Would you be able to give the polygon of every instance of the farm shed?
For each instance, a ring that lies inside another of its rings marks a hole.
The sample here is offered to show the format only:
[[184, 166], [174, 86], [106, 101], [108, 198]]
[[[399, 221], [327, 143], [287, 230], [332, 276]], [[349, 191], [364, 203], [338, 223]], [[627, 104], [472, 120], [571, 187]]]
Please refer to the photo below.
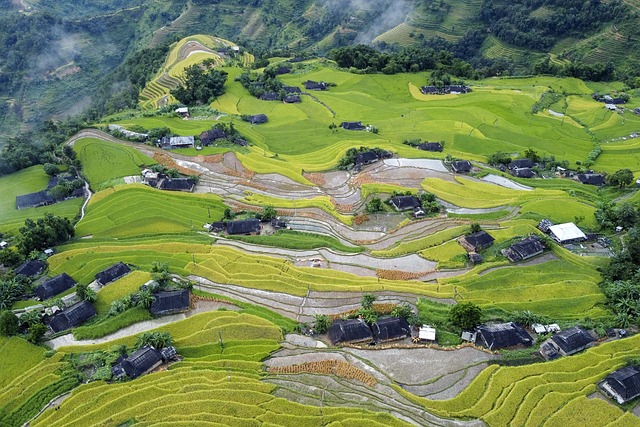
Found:
[[506, 323], [490, 325], [482, 325], [478, 328], [476, 336], [476, 344], [484, 346], [491, 350], [495, 350], [520, 346], [524, 346], [528, 347], [532, 345], [533, 341], [530, 335], [520, 326], [512, 322]]
[[0, 250], [7, 248], [9, 246], [8, 242], [4, 241], [0, 241]]
[[556, 333], [550, 340], [549, 344], [555, 347], [559, 354], [563, 356], [569, 356], [592, 346], [595, 339], [585, 330], [578, 327], [572, 327]]
[[277, 93], [275, 92], [265, 92], [261, 94], [259, 98], [260, 100], [269, 101], [277, 101], [279, 97]]
[[460, 161], [455, 161], [451, 163], [451, 166], [454, 172], [459, 173], [465, 173], [470, 172], [472, 167], [471, 163], [467, 160], [462, 160]]
[[227, 234], [231, 235], [238, 234], [243, 234], [260, 233], [260, 221], [256, 218], [251, 219], [232, 221], [226, 223], [226, 230]]
[[406, 195], [404, 196], [396, 196], [391, 198], [390, 201], [391, 205], [398, 211], [412, 210], [421, 206], [420, 200], [416, 196], [410, 195]]
[[389, 317], [387, 318], [380, 319], [371, 326], [374, 338], [376, 342], [383, 342], [403, 339], [407, 337], [411, 336], [411, 329], [408, 323], [405, 319], [396, 317]]
[[266, 115], [264, 114], [256, 114], [258, 115], [253, 115], [248, 117], [247, 121], [252, 124], [262, 124], [267, 123], [268, 119]]
[[444, 87], [444, 91], [445, 93], [458, 94], [465, 94], [471, 91], [471, 90], [468, 86], [464, 85], [445, 85]]
[[442, 92], [441, 91], [438, 87], [430, 85], [431, 86], [422, 86], [420, 90], [421, 90], [422, 93], [426, 95], [432, 95], [439, 94]]
[[540, 221], [537, 227], [539, 230], [545, 233], [549, 233], [549, 231], [550, 227], [554, 225], [551, 221], [547, 219], [544, 219]]
[[212, 129], [201, 133], [199, 137], [202, 145], [205, 146], [211, 145], [215, 141], [221, 139], [225, 139], [227, 136], [225, 132], [221, 129], [217, 128]]
[[600, 186], [604, 185], [604, 178], [601, 174], [593, 173], [587, 173], [585, 174], [576, 174], [576, 178], [580, 183], [585, 184], [591, 185]]
[[342, 122], [340, 125], [343, 129], [348, 130], [352, 130], [356, 131], [361, 130], [365, 130], [366, 128], [367, 127], [362, 124], [363, 123], [359, 121], [357, 122]]
[[160, 146], [165, 149], [191, 148], [193, 148], [195, 143], [194, 136], [180, 136], [178, 137], [164, 137], [161, 139]]
[[154, 294], [154, 300], [150, 307], [151, 314], [155, 316], [160, 316], [183, 312], [189, 309], [190, 305], [190, 295], [189, 290], [185, 289], [183, 290], [161, 292]]
[[561, 244], [568, 243], [580, 242], [586, 240], [586, 235], [573, 223], [564, 223], [550, 226], [549, 229], [550, 236], [556, 241]]
[[129, 267], [125, 264], [121, 262], [118, 262], [107, 269], [95, 275], [95, 279], [97, 283], [103, 286], [120, 278], [126, 275], [131, 271]]
[[640, 396], [640, 369], [636, 366], [627, 366], [610, 373], [600, 384], [600, 388], [613, 398], [620, 404], [622, 404]]
[[470, 252], [468, 255], [470, 262], [475, 265], [476, 264], [478, 264], [484, 261], [483, 257], [479, 254], [474, 252]]
[[322, 82], [317, 82], [309, 80], [304, 82], [303, 83], [303, 84], [306, 90], [324, 91], [328, 89], [328, 85], [326, 83]]
[[44, 271], [47, 265], [44, 261], [38, 260], [29, 260], [24, 263], [14, 270], [14, 275], [21, 275], [29, 277], [33, 277], [36, 276]]
[[438, 142], [426, 142], [418, 145], [417, 148], [424, 151], [437, 152], [442, 152], [443, 150], [443, 146]]
[[536, 175], [535, 174], [531, 168], [516, 168], [511, 170], [511, 175], [515, 177], [522, 178], [528, 178], [526, 179], [532, 178]]
[[420, 340], [435, 341], [436, 339], [436, 329], [428, 325], [422, 325], [419, 330], [419, 334], [418, 337]]
[[539, 236], [531, 236], [520, 241], [510, 246], [509, 248], [502, 250], [502, 254], [512, 262], [516, 262], [527, 259], [542, 253], [545, 247]]
[[283, 89], [287, 94], [297, 94], [301, 93], [301, 89], [299, 87], [295, 86], [283, 86], [282, 90]]
[[338, 320], [334, 321], [328, 332], [330, 340], [334, 345], [339, 343], [356, 342], [369, 341], [373, 339], [373, 336], [370, 328], [362, 319], [351, 319], [349, 320]]
[[82, 301], [75, 304], [52, 317], [49, 323], [49, 326], [54, 333], [78, 326], [97, 314], [95, 309], [92, 304], [87, 301]]
[[299, 95], [287, 95], [283, 100], [283, 102], [288, 104], [295, 103], [300, 103], [301, 101], [301, 99]]
[[44, 191], [40, 191], [38, 192], [32, 193], [24, 195], [16, 196], [16, 209], [22, 209], [32, 207], [37, 207], [49, 205], [55, 203], [55, 199]]
[[173, 178], [165, 177], [158, 182], [157, 187], [158, 189], [168, 191], [175, 191], [192, 192], [196, 184], [195, 180], [188, 178]]
[[475, 233], [462, 237], [459, 242], [466, 249], [470, 252], [476, 252], [480, 250], [488, 247], [492, 245], [495, 239], [489, 234], [482, 230]]
[[376, 162], [379, 158], [379, 156], [373, 151], [365, 151], [367, 152], [358, 153], [355, 158], [355, 163], [356, 167], [360, 167]]
[[112, 368], [112, 372], [116, 378], [124, 376], [121, 374], [123, 373], [133, 379], [134, 379], [154, 369], [163, 363], [161, 352], [151, 346], [147, 345], [134, 352], [123, 360], [117, 365]]
[[73, 287], [76, 283], [71, 276], [65, 273], [62, 273], [59, 275], [44, 281], [35, 287], [34, 291], [40, 300], [44, 300], [48, 299], [65, 291]]

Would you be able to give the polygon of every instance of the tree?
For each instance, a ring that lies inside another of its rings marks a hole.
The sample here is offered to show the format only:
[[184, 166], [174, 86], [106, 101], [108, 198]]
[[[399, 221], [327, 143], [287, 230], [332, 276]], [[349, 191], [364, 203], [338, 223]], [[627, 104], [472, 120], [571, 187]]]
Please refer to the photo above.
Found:
[[228, 220], [233, 220], [234, 216], [234, 215], [230, 208], [225, 208], [224, 211], [223, 215], [223, 219]]
[[271, 206], [264, 206], [261, 215], [261, 220], [264, 221], [269, 221], [277, 216], [277, 213], [275, 209]]
[[634, 179], [633, 173], [630, 169], [621, 169], [617, 171], [608, 177], [609, 184], [622, 188], [629, 185], [633, 182], [633, 177]]
[[17, 249], [25, 256], [35, 250], [40, 251], [48, 247], [54, 246], [64, 242], [72, 238], [75, 232], [74, 228], [69, 219], [56, 216], [50, 213], [46, 213], [44, 217], [35, 221], [26, 218], [24, 227], [20, 228], [20, 234], [17, 239]]
[[473, 303], [469, 302], [465, 302], [454, 305], [449, 312], [449, 319], [453, 325], [457, 326], [464, 330], [470, 330], [480, 324], [482, 315], [482, 311], [480, 307]]
[[187, 105], [198, 103], [207, 104], [212, 102], [219, 96], [225, 93], [225, 88], [224, 86], [227, 79], [227, 73], [221, 70], [213, 69], [204, 71], [198, 64], [194, 64], [185, 69], [185, 83], [170, 92], [172, 95], [181, 102]]
[[152, 267], [152, 279], [159, 283], [161, 289], [168, 285], [171, 280], [171, 277], [168, 268], [168, 264], [164, 263], [157, 262], [153, 262]]
[[377, 197], [373, 197], [367, 204], [365, 208], [366, 212], [371, 213], [379, 212], [384, 210], [384, 208], [383, 203], [381, 199]]
[[173, 345], [173, 339], [171, 335], [167, 332], [146, 332], [141, 335], [137, 339], [135, 347], [139, 349], [147, 345], [149, 345], [159, 350], [165, 347]]
[[31, 310], [22, 314], [19, 319], [19, 323], [24, 327], [25, 325], [27, 328], [42, 321], [42, 316], [39, 310]]
[[28, 328], [28, 335], [27, 339], [32, 343], [37, 344], [47, 332], [47, 328], [43, 323], [38, 323], [33, 325]]
[[146, 288], [138, 292], [137, 297], [138, 297], [137, 301], [140, 306], [146, 309], [150, 308], [150, 307], [154, 300], [155, 299], [150, 289]]
[[331, 319], [326, 315], [316, 315], [315, 318], [315, 324], [314, 328], [316, 333], [321, 334], [327, 332], [332, 323]]
[[482, 231], [480, 224], [473, 222], [470, 227], [469, 234], [473, 234]]
[[372, 309], [374, 303], [377, 297], [373, 294], [364, 294], [361, 300], [361, 305], [363, 309], [367, 310]]
[[524, 151], [524, 157], [531, 160], [535, 163], [537, 163], [540, 159], [539, 155], [538, 154], [534, 149], [530, 148]]
[[487, 159], [488, 163], [493, 166], [506, 165], [510, 163], [511, 163], [512, 159], [509, 155], [500, 151], [497, 152], [488, 156]]
[[12, 336], [17, 334], [19, 330], [19, 320], [17, 316], [13, 312], [9, 310], [5, 310], [0, 313], [0, 335], [7, 336]]
[[53, 176], [59, 173], [60, 171], [59, 167], [57, 165], [50, 163], [45, 163], [43, 167], [44, 172], [49, 176]]
[[76, 285], [76, 296], [81, 300], [85, 301], [94, 302], [97, 298], [97, 296], [95, 292], [86, 284], [84, 284], [80, 283]]

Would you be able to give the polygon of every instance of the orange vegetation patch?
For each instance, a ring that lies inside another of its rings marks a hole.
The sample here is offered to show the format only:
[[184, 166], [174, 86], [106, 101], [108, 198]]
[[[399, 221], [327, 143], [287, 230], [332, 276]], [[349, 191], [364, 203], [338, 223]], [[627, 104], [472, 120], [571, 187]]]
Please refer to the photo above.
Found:
[[163, 165], [169, 168], [176, 169], [180, 173], [184, 175], [193, 175], [200, 176], [201, 173], [188, 168], [183, 167], [178, 165], [169, 155], [163, 153], [155, 152], [153, 156], [154, 160]]
[[417, 279], [435, 271], [436, 270], [432, 270], [423, 272], [408, 272], [396, 270], [387, 270], [380, 269], [376, 270], [376, 276], [382, 279], [393, 280], [412, 280]]
[[369, 217], [366, 214], [362, 213], [363, 214], [359, 214], [354, 217], [354, 224], [356, 225], [360, 225], [365, 222], [368, 221], [369, 221]]
[[221, 163], [223, 160], [223, 155], [221, 154], [216, 154], [214, 155], [200, 156], [196, 158], [198, 162], [209, 163]]
[[[372, 308], [376, 314], [381, 315], [388, 315], [398, 306], [393, 303], [374, 303]], [[334, 320], [352, 318], [356, 317], [358, 312], [361, 309], [353, 309], [351, 310], [331, 315], [328, 316], [332, 321]]]
[[305, 178], [309, 181], [319, 186], [323, 186], [327, 183], [325, 179], [324, 174], [320, 173], [304, 173], [303, 176]]
[[343, 378], [356, 380], [361, 382], [368, 386], [372, 387], [377, 384], [377, 380], [371, 375], [349, 363], [336, 360], [324, 360], [326, 361], [308, 362], [296, 365], [273, 367], [269, 367], [267, 372], [274, 374], [286, 374], [313, 373], [333, 375]]

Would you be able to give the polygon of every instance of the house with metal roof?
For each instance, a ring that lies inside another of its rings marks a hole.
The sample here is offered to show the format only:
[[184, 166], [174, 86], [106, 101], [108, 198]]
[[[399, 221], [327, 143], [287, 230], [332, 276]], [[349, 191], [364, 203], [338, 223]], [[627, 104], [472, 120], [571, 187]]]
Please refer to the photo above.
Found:
[[441, 143], [439, 142], [425, 142], [418, 145], [417, 144], [417, 148], [424, 151], [437, 152], [441, 152], [443, 151], [443, 147]]
[[44, 281], [35, 287], [34, 291], [41, 301], [48, 299], [61, 293], [73, 287], [76, 283], [71, 276], [65, 273], [59, 275]]
[[121, 262], [118, 262], [107, 269], [100, 272], [95, 275], [95, 281], [102, 286], [108, 285], [107, 284], [127, 275], [131, 270], [127, 265]]
[[32, 207], [38, 207], [50, 205], [55, 203], [55, 199], [51, 196], [45, 191], [40, 191], [38, 192], [16, 196], [16, 209], [22, 209]]
[[604, 178], [601, 174], [593, 173], [585, 173], [583, 174], [577, 174], [575, 177], [576, 180], [583, 184], [591, 185], [600, 186], [604, 185]]
[[112, 368], [112, 372], [116, 378], [120, 378], [125, 375], [132, 379], [134, 379], [160, 366], [163, 362], [162, 353], [151, 346], [147, 345], [134, 352]]
[[367, 324], [361, 319], [352, 319], [348, 320], [335, 320], [328, 331], [329, 338], [334, 345], [340, 343], [354, 343], [373, 340], [373, 335], [371, 330]]
[[462, 160], [458, 161], [455, 161], [451, 163], [451, 167], [455, 173], [467, 173], [471, 171], [472, 167], [471, 163], [467, 160]]
[[160, 144], [161, 148], [168, 149], [189, 148], [193, 148], [195, 144], [195, 140], [194, 136], [177, 136], [175, 137], [164, 137], [160, 140]]
[[508, 248], [501, 251], [502, 254], [510, 260], [508, 261], [515, 262], [522, 261], [537, 255], [543, 253], [545, 247], [539, 236], [535, 235], [521, 240]]
[[565, 223], [553, 225], [548, 228], [550, 235], [555, 241], [562, 244], [569, 243], [581, 242], [587, 240], [585, 233], [581, 230], [573, 223]]
[[56, 314], [50, 319], [49, 326], [52, 331], [56, 333], [62, 331], [78, 326], [98, 314], [92, 304], [87, 301], [81, 301], [71, 306]]
[[230, 221], [225, 224], [227, 234], [231, 235], [259, 233], [261, 229], [260, 221], [254, 217], [250, 219], [242, 220]]
[[391, 317], [390, 317], [380, 319], [371, 325], [371, 329], [373, 334], [374, 339], [377, 343], [404, 339], [411, 336], [411, 329], [408, 323], [404, 318]]
[[636, 366], [627, 366], [613, 372], [606, 377], [599, 385], [603, 391], [614, 399], [620, 404], [625, 403], [640, 396], [640, 369]]
[[250, 116], [245, 120], [252, 124], [263, 124], [268, 122], [268, 117], [264, 114], [258, 114], [256, 115], [252, 115]]
[[524, 328], [512, 322], [508, 323], [504, 323], [491, 325], [482, 325], [477, 328], [476, 339], [476, 344], [481, 345], [491, 350], [510, 348], [521, 346], [528, 347], [533, 344], [533, 339]]
[[579, 327], [571, 327], [557, 333], [547, 341], [548, 345], [552, 346], [560, 356], [568, 356], [579, 352], [592, 346], [595, 340], [589, 332]]
[[343, 129], [348, 130], [352, 130], [356, 131], [361, 130], [366, 130], [366, 126], [363, 125], [362, 122], [358, 121], [359, 122], [342, 122], [340, 125]]
[[154, 299], [149, 309], [152, 315], [156, 316], [160, 316], [184, 312], [190, 308], [190, 293], [188, 289], [182, 289], [184, 290], [157, 292], [159, 293], [154, 294]]
[[192, 192], [196, 184], [196, 180], [189, 178], [176, 178], [164, 177], [157, 182], [157, 188], [161, 190], [170, 191], [175, 191]]

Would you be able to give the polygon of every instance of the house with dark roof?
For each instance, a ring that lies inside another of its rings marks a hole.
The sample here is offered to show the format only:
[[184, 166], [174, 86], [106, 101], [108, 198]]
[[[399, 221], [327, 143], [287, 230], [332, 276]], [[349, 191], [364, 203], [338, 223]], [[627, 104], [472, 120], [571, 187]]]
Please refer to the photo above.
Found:
[[508, 168], [512, 170], [514, 169], [525, 168], [531, 168], [534, 166], [534, 162], [530, 159], [527, 158], [523, 159], [518, 159], [514, 160], [508, 164]]
[[574, 354], [592, 346], [595, 340], [590, 333], [583, 329], [578, 327], [571, 327], [557, 333], [548, 341], [549, 345], [553, 346], [560, 356], [568, 356]]
[[131, 270], [127, 265], [122, 262], [118, 262], [107, 269], [95, 275], [95, 280], [99, 285], [104, 286], [128, 274]]
[[613, 372], [606, 377], [599, 385], [603, 391], [614, 399], [620, 404], [623, 404], [631, 400], [640, 396], [640, 369], [636, 366], [627, 366]]
[[397, 210], [395, 211], [401, 211], [412, 210], [416, 208], [421, 207], [421, 203], [419, 199], [415, 196], [411, 195], [405, 195], [403, 196], [398, 196], [392, 197], [389, 201], [392, 206]]
[[263, 124], [268, 122], [268, 117], [264, 114], [258, 114], [256, 115], [252, 115], [248, 117], [247, 121], [252, 124]]
[[301, 93], [301, 89], [299, 87], [295, 86], [286, 86], [286, 85], [281, 88], [288, 94], [299, 94]]
[[157, 188], [161, 190], [170, 191], [175, 191], [192, 192], [196, 184], [195, 180], [190, 178], [175, 178], [165, 177], [160, 180], [157, 184]]
[[479, 254], [474, 252], [469, 252], [471, 253], [468, 253], [469, 260], [473, 265], [481, 263], [484, 261], [483, 256]]
[[544, 251], [545, 247], [539, 236], [535, 235], [524, 239], [512, 245], [508, 248], [500, 252], [512, 262], [516, 262], [527, 259], [542, 253]]
[[154, 294], [154, 300], [149, 309], [152, 315], [157, 316], [161, 316], [183, 312], [188, 310], [190, 306], [190, 293], [188, 289], [184, 289], [182, 290], [161, 292]]
[[355, 130], [353, 131], [362, 130], [366, 130], [366, 126], [364, 126], [361, 122], [357, 121], [359, 122], [342, 122], [340, 125], [343, 129], [348, 130]]
[[195, 144], [195, 140], [194, 136], [177, 136], [175, 137], [163, 137], [160, 141], [160, 147], [164, 149], [194, 148]]
[[289, 95], [284, 97], [283, 102], [288, 104], [295, 103], [301, 103], [301, 99], [299, 95]]
[[202, 145], [206, 146], [210, 145], [217, 140], [221, 139], [225, 139], [227, 136], [225, 132], [221, 129], [217, 128], [212, 129], [201, 133], [199, 137]]
[[471, 91], [471, 90], [468, 86], [464, 85], [445, 85], [444, 87], [444, 91], [445, 93], [456, 94], [465, 94]]
[[441, 143], [439, 142], [427, 142], [417, 145], [417, 148], [424, 151], [435, 152], [441, 152], [443, 151], [443, 147]]
[[438, 88], [438, 87], [431, 85], [427, 86], [422, 86], [421, 89], [420, 89], [423, 94], [428, 95], [432, 95], [439, 94], [441, 93], [441, 89]]
[[544, 233], [549, 233], [549, 231], [550, 227], [554, 225], [554, 223], [547, 219], [542, 219], [539, 223], [537, 227], [538, 229]]
[[411, 329], [408, 323], [404, 318], [392, 317], [380, 319], [371, 326], [371, 329], [373, 333], [374, 339], [377, 343], [396, 340], [400, 340], [411, 336]]
[[459, 161], [455, 161], [451, 163], [451, 166], [454, 172], [459, 173], [467, 173], [471, 171], [472, 167], [471, 163], [467, 160], [461, 160]]
[[14, 275], [22, 275], [28, 277], [33, 277], [38, 275], [45, 270], [47, 265], [46, 262], [39, 260], [29, 260], [24, 263], [14, 270]]
[[354, 343], [373, 340], [373, 335], [368, 325], [361, 319], [351, 319], [347, 320], [335, 320], [328, 331], [329, 338], [334, 345], [340, 343]]
[[163, 360], [161, 352], [151, 346], [147, 345], [134, 352], [123, 360], [111, 370], [116, 378], [120, 377], [122, 372], [132, 379], [134, 379], [156, 368], [162, 364]]
[[279, 98], [278, 93], [274, 92], [265, 92], [261, 94], [259, 98], [260, 100], [269, 101], [277, 101]]
[[534, 171], [530, 168], [526, 167], [522, 168], [519, 168], [511, 169], [510, 172], [512, 176], [519, 178], [524, 178], [529, 179], [534, 177], [535, 175]]
[[260, 222], [258, 219], [252, 218], [243, 220], [230, 221], [226, 223], [226, 232], [230, 235], [259, 233], [261, 229]]
[[476, 252], [480, 250], [484, 249], [492, 245], [495, 239], [489, 234], [482, 230], [465, 236], [464, 236], [459, 239], [459, 243], [469, 252]]
[[39, 299], [43, 301], [59, 294], [73, 287], [76, 283], [71, 276], [65, 273], [59, 275], [44, 281], [34, 288], [34, 291]]
[[326, 83], [322, 82], [317, 82], [309, 80], [304, 82], [303, 83], [303, 84], [306, 90], [324, 91], [328, 89], [328, 85]]
[[593, 185], [600, 186], [604, 185], [604, 178], [601, 174], [593, 173], [585, 173], [583, 174], [577, 174], [575, 177], [576, 180], [583, 184]]
[[32, 193], [24, 195], [16, 196], [16, 209], [22, 209], [32, 207], [38, 207], [50, 205], [55, 203], [55, 199], [43, 190], [38, 192]]
[[284, 66], [280, 66], [282, 67], [278, 67], [275, 71], [277, 75], [281, 75], [290, 73], [292, 71], [291, 68]]
[[92, 304], [87, 301], [81, 301], [71, 306], [56, 314], [50, 319], [49, 326], [51, 330], [55, 333], [69, 329], [80, 325], [96, 315], [97, 313]]
[[491, 350], [510, 348], [521, 346], [528, 347], [532, 345], [533, 341], [532, 337], [528, 334], [524, 328], [512, 322], [508, 323], [504, 323], [491, 325], [482, 325], [477, 329], [476, 338], [476, 344], [481, 345]]
[[361, 167], [375, 162], [380, 159], [376, 152], [371, 150], [371, 151], [362, 152], [357, 154], [355, 158], [355, 166], [357, 167]]

